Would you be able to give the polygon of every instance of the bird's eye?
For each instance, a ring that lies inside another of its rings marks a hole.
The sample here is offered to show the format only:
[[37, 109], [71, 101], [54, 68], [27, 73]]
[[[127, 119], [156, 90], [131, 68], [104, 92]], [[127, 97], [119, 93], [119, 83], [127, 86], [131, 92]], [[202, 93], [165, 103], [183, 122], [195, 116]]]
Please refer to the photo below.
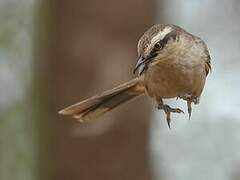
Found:
[[160, 43], [161, 42], [157, 42], [154, 47], [155, 50], [160, 50], [162, 47]]

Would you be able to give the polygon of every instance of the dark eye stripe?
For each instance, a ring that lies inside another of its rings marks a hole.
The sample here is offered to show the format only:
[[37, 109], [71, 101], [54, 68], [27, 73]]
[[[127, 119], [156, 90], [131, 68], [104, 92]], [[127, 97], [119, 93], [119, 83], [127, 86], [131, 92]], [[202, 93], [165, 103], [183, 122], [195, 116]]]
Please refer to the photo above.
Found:
[[[179, 32], [175, 30], [172, 31], [167, 34], [166, 34], [164, 38], [157, 43], [160, 43], [161, 47], [162, 50], [164, 47], [171, 38], [175, 40], [177, 39]], [[157, 50], [156, 52], [155, 48], [153, 48], [150, 54], [151, 54], [152, 57], [154, 55], [157, 54]]]

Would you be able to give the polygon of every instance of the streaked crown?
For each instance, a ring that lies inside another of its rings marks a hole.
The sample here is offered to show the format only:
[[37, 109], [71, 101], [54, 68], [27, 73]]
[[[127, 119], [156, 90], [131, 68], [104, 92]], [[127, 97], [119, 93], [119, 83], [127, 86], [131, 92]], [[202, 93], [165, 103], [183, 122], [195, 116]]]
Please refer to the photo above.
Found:
[[[156, 46], [156, 48], [155, 50], [162, 49], [164, 48], [169, 41], [170, 39], [175, 40], [177, 40], [180, 33], [185, 32], [182, 28], [178, 27], [179, 26], [171, 25], [167, 24], [167, 25], [162, 24], [158, 24], [153, 26], [144, 33], [140, 39], [138, 43], [138, 55], [146, 57], [150, 55], [154, 50], [154, 46]], [[160, 44], [160, 48], [159, 46]]]

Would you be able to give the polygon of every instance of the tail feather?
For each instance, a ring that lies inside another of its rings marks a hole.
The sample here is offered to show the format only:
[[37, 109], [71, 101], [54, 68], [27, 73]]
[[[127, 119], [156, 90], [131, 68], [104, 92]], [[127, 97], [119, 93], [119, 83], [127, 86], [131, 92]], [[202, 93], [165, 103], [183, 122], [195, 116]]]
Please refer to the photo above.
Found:
[[66, 108], [60, 111], [59, 113], [65, 115], [70, 115], [77, 119], [81, 121], [85, 121], [94, 119], [102, 115], [127, 101], [144, 93], [144, 89], [142, 85], [141, 81], [138, 77], [113, 89], [106, 91], [99, 95], [94, 96], [90, 98], [73, 105]]

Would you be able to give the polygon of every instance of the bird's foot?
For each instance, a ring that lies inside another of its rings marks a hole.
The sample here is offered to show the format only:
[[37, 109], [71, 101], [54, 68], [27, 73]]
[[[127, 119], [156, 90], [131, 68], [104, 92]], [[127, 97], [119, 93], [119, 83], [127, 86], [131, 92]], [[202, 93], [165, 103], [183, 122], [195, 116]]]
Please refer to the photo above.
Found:
[[190, 120], [192, 112], [192, 106], [191, 108], [192, 101], [188, 100], [186, 100], [187, 102], [188, 110], [189, 120]]
[[165, 110], [164, 111], [166, 115], [166, 119], [168, 124], [169, 129], [170, 128], [171, 116], [170, 118], [171, 113], [184, 113], [184, 111], [183, 111], [179, 108], [171, 108], [170, 106], [163, 104], [159, 104], [158, 106], [158, 110], [159, 109]]
[[192, 103], [197, 104], [199, 103], [199, 98], [194, 97], [191, 95], [183, 95], [185, 96], [180, 96], [178, 97], [186, 101], [187, 101], [188, 112], [189, 116], [189, 120], [190, 120], [192, 112], [192, 106], [191, 108]]

